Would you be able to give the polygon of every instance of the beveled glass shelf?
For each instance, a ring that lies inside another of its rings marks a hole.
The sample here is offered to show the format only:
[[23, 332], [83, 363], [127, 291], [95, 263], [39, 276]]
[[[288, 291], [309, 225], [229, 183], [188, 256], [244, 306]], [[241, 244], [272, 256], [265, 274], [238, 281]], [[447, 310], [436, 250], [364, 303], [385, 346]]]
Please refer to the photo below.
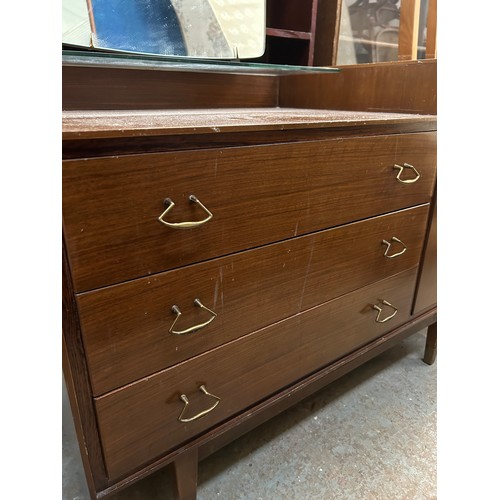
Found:
[[62, 49], [62, 63], [67, 66], [71, 65], [101, 67], [112, 67], [172, 71], [201, 72], [214, 72], [236, 74], [270, 75], [299, 74], [330, 73], [339, 73], [340, 69], [332, 67], [323, 67], [280, 65], [239, 61], [198, 59], [196, 58], [159, 56], [144, 54], [134, 54], [119, 52], [108, 52], [93, 50], [72, 50]]

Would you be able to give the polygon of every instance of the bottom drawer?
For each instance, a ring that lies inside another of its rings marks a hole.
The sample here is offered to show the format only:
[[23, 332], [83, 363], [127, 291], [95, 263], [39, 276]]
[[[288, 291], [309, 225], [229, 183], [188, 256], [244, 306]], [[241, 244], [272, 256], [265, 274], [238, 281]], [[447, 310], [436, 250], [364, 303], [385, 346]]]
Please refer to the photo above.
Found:
[[110, 479], [115, 479], [152, 461], [186, 441], [308, 374], [330, 363], [393, 329], [409, 319], [417, 272], [415, 268], [345, 295], [219, 347], [120, 389], [95, 399], [105, 461]]

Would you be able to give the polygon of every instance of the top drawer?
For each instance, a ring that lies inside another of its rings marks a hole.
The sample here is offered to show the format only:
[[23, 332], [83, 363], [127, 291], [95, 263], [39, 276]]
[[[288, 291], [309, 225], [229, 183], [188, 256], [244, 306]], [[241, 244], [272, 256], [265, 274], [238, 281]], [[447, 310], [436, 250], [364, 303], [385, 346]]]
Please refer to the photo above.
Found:
[[[418, 133], [260, 146], [137, 155], [79, 160], [63, 161], [63, 211], [65, 235], [73, 275], [75, 291], [80, 292], [154, 273], [356, 220], [430, 201], [435, 176], [436, 133]], [[167, 223], [195, 222], [190, 229], [168, 226], [157, 220], [168, 206], [172, 206], [164, 218]], [[414, 166], [402, 169], [394, 168], [394, 164]], [[188, 199], [193, 194], [204, 206]], [[176, 206], [163, 203], [168, 197]], [[205, 209], [214, 215], [207, 223], [208, 215]]]

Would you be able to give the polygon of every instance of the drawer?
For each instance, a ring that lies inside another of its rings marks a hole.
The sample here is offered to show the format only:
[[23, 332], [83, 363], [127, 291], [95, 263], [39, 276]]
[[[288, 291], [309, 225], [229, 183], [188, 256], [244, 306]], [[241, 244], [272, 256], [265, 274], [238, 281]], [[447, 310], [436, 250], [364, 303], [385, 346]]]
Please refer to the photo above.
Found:
[[[175, 152], [63, 161], [63, 223], [75, 290], [81, 292], [168, 270], [376, 215], [428, 202], [431, 196], [435, 175], [436, 133], [417, 133], [220, 149]], [[194, 222], [191, 228], [169, 227], [158, 220], [167, 208], [171, 209], [162, 217], [166, 223]], [[420, 177], [409, 167], [399, 170], [394, 164], [414, 166]]]
[[[77, 301], [94, 394], [99, 395], [177, 363], [241, 336], [363, 286], [418, 265], [425, 233], [429, 206], [423, 205], [248, 251], [94, 291], [77, 295]], [[195, 305], [195, 298], [208, 309]], [[175, 304], [181, 315], [171, 310]], [[189, 331], [200, 325], [206, 325], [194, 331]]]
[[[409, 319], [416, 278], [417, 267], [386, 279], [260, 330], [118, 390], [94, 399], [106, 465], [110, 479], [115, 479], [152, 461], [190, 439], [286, 386], [391, 330]], [[373, 305], [380, 306], [380, 311], [374, 310]], [[383, 305], [383, 299], [392, 305]], [[210, 393], [205, 395], [203, 388]]]

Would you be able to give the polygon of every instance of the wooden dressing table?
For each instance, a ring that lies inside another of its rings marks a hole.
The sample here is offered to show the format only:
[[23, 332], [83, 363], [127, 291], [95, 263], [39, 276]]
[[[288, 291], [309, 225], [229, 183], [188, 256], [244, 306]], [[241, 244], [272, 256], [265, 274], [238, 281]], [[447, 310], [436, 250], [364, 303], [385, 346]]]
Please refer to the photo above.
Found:
[[[180, 499], [195, 499], [197, 461], [413, 333], [430, 326], [425, 361], [431, 364], [435, 356], [436, 308], [435, 280], [436, 98], [436, 61], [347, 68], [340, 73], [255, 75], [230, 72], [196, 72], [135, 67], [119, 61], [113, 65], [86, 62], [75, 56], [63, 60], [63, 322], [64, 370], [91, 496], [105, 497], [172, 463]], [[381, 82], [397, 81], [396, 89]]]

